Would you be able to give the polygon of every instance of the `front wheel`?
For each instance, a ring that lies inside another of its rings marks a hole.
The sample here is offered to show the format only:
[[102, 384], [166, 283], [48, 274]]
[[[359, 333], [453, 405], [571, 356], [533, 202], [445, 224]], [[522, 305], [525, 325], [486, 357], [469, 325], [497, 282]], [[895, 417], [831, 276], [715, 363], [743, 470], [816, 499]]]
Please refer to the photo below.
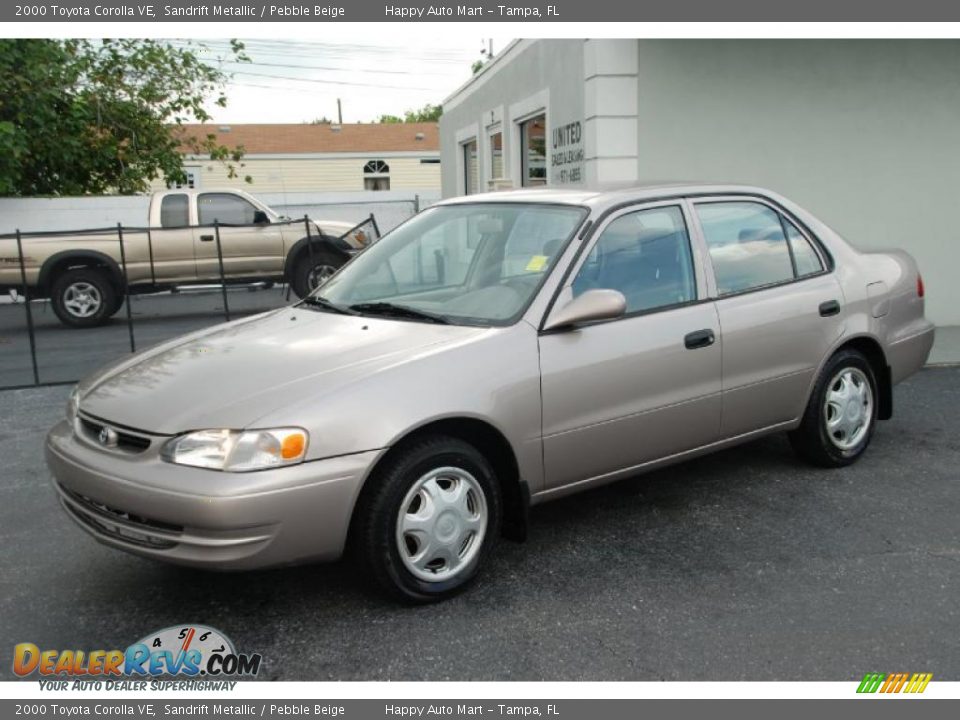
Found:
[[301, 298], [305, 297], [322, 285], [343, 265], [343, 260], [328, 251], [315, 250], [312, 256], [305, 252], [299, 257], [293, 271], [292, 286], [295, 293]]
[[501, 498], [495, 474], [488, 460], [475, 448], [462, 440], [434, 435], [402, 449], [372, 476], [357, 507], [355, 519], [354, 549], [370, 577], [382, 590], [402, 600], [423, 603], [444, 599], [463, 589], [474, 578], [491, 551], [499, 534], [501, 518]]
[[877, 384], [871, 365], [863, 355], [853, 350], [842, 350], [833, 356], [827, 363], [818, 379], [800, 426], [789, 435], [793, 448], [803, 459], [823, 467], [841, 467], [852, 464], [862, 455], [870, 443], [877, 421]]

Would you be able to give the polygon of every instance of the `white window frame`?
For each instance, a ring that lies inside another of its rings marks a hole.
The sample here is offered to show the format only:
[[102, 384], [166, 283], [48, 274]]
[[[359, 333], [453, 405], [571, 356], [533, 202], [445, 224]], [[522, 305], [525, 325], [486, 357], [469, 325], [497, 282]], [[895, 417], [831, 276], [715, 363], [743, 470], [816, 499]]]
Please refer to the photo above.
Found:
[[[510, 153], [510, 176], [513, 180], [514, 186], [518, 188], [523, 187], [522, 139], [521, 125], [525, 122], [539, 115], [543, 114], [545, 118], [545, 132], [548, 148], [551, 129], [551, 119], [549, 89], [545, 88], [509, 106], [509, 138], [510, 144], [516, 151]], [[552, 164], [549, 150], [547, 150], [545, 159], [546, 167], [546, 185], [549, 186], [552, 172]], [[504, 141], [508, 140], [505, 134]]]
[[[476, 142], [478, 147], [478, 156], [480, 152], [480, 144], [479, 139], [480, 135], [478, 123], [473, 123], [457, 131], [456, 136], [456, 156], [457, 184], [457, 194], [461, 196], [466, 195], [466, 167], [464, 153], [465, 145], [471, 142]], [[478, 191], [482, 186], [482, 178], [478, 177]], [[478, 175], [481, 174], [478, 167]]]

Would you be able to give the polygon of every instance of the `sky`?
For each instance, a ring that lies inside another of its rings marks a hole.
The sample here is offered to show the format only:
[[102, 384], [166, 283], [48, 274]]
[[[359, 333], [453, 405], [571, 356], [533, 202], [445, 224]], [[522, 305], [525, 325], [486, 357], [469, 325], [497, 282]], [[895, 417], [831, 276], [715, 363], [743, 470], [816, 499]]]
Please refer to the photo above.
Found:
[[[438, 104], [471, 76], [471, 64], [481, 58], [481, 50], [487, 48], [492, 39], [495, 54], [507, 45], [509, 38], [436, 38], [427, 43], [412, 43], [400, 33], [374, 31], [369, 41], [243, 39], [250, 64], [223, 63], [222, 69], [233, 76], [227, 88], [228, 107], [208, 107], [215, 123], [294, 123], [309, 122], [324, 116], [337, 121], [337, 98], [341, 99], [344, 123], [371, 122], [383, 114], [402, 115], [406, 110], [419, 108], [428, 103]], [[228, 39], [193, 41], [204, 45], [203, 57], [211, 63], [230, 56]], [[173, 40], [174, 45], [186, 45], [186, 40]]]

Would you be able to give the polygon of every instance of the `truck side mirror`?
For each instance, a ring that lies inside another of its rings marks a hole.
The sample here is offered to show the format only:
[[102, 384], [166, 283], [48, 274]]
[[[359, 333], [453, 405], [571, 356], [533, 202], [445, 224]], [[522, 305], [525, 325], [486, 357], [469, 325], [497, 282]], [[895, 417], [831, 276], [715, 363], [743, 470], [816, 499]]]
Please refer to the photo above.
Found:
[[255, 210], [253, 217], [253, 223], [256, 225], [263, 225], [270, 224], [270, 220], [266, 212], [259, 210]]

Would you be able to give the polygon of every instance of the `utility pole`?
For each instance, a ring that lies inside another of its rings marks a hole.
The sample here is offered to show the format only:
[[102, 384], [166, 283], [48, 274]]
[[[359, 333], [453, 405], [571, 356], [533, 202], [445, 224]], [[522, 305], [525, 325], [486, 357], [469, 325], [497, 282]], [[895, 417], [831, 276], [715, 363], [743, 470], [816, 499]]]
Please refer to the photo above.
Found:
[[343, 121], [342, 120], [342, 114], [341, 99], [337, 97], [337, 104], [338, 124], [342, 125]]

